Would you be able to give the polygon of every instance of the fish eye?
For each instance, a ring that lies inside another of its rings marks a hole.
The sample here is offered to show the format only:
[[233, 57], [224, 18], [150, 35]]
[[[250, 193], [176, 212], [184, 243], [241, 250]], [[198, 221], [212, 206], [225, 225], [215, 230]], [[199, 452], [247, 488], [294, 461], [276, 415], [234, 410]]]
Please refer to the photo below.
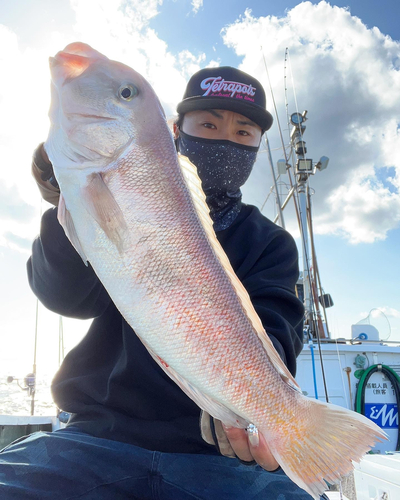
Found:
[[123, 85], [119, 90], [119, 95], [123, 100], [128, 101], [132, 100], [138, 93], [138, 89], [135, 86], [131, 85]]

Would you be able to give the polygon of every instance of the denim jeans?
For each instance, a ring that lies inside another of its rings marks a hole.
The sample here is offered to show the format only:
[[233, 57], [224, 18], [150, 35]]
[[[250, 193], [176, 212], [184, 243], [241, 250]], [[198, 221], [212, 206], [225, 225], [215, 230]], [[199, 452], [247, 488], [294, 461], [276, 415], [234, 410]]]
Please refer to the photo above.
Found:
[[68, 427], [51, 433], [39, 432], [18, 440], [0, 452], [0, 500], [70, 500], [74, 499], [113, 500], [131, 499], [144, 500], [284, 500], [311, 500], [311, 496], [295, 485], [282, 471], [268, 472], [257, 466], [245, 466], [235, 459], [211, 455], [181, 454], [154, 452], [128, 444], [94, 437], [76, 429]]

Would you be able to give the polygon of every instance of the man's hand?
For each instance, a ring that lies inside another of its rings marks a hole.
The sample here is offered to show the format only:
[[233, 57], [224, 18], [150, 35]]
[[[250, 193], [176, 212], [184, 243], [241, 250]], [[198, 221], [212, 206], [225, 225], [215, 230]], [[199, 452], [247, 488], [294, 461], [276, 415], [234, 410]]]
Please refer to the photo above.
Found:
[[58, 184], [55, 178], [52, 164], [49, 159], [44, 147], [43, 143], [38, 146], [38, 147], [34, 153], [33, 160], [36, 165], [41, 172], [41, 179], [44, 181], [49, 181], [54, 187], [58, 189]]
[[32, 164], [32, 174], [37, 183], [42, 196], [44, 200], [56, 206], [58, 205], [60, 194], [60, 190], [57, 182], [55, 178], [52, 165], [47, 155], [42, 142], [34, 152]]
[[212, 418], [206, 411], [201, 411], [201, 433], [203, 438], [206, 442], [217, 446], [222, 455], [233, 458], [236, 457], [245, 462], [256, 462], [262, 467], [268, 471], [274, 471], [280, 466], [272, 454], [263, 436], [259, 434], [255, 428], [249, 426], [248, 430], [225, 426], [218, 420]]
[[43, 159], [46, 163], [50, 163], [51, 164], [50, 160], [44, 147], [44, 143], [43, 143], [40, 148], [40, 153]]

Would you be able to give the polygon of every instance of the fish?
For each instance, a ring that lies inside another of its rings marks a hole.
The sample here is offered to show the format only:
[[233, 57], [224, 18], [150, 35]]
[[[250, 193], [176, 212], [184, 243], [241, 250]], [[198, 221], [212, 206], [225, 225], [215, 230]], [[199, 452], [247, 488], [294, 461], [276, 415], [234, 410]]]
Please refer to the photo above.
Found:
[[150, 84], [136, 71], [120, 62], [111, 60], [85, 43], [75, 41], [50, 59], [51, 84], [50, 131], [44, 146], [52, 164], [61, 193], [58, 209], [58, 219], [70, 241], [85, 263], [91, 265], [117, 307], [156, 362], [181, 389], [201, 408], [230, 427], [247, 428], [253, 425], [267, 442], [275, 458], [288, 477], [316, 499], [327, 489], [327, 483], [339, 482], [375, 443], [386, 438], [384, 431], [364, 416], [341, 407], [306, 397], [272, 345], [244, 287], [236, 275], [214, 232], [206, 201], [196, 169], [187, 158], [178, 156], [162, 106]]

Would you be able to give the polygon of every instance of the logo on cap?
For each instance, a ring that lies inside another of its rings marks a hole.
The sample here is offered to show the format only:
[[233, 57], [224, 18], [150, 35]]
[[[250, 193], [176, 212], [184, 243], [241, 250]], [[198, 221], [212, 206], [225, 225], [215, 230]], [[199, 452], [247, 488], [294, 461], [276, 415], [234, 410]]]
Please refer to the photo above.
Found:
[[206, 91], [203, 96], [233, 97], [242, 98], [244, 94], [244, 99], [254, 102], [252, 98], [255, 94], [256, 88], [252, 87], [252, 85], [248, 85], [243, 83], [232, 81], [227, 81], [220, 77], [209, 77], [203, 80], [200, 85], [201, 89]]

